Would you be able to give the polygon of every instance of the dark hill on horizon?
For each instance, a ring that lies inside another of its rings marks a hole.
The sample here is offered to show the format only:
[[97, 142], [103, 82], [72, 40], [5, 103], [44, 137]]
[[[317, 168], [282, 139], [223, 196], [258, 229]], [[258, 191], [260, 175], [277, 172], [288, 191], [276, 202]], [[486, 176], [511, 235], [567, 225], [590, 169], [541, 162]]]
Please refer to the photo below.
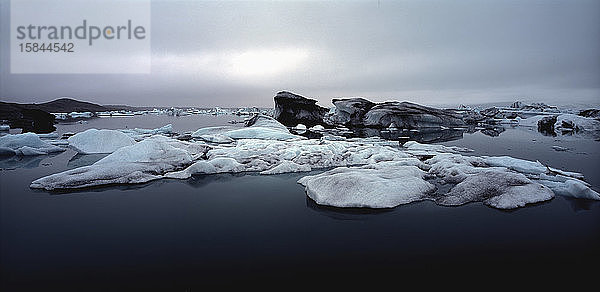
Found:
[[49, 102], [41, 103], [30, 103], [26, 104], [14, 103], [0, 102], [0, 106], [5, 106], [9, 105], [27, 109], [35, 109], [42, 110], [49, 113], [58, 113], [81, 112], [93, 112], [106, 111], [110, 109], [101, 105], [89, 102], [81, 101], [69, 98], [60, 98]]
[[62, 113], [69, 112], [84, 112], [88, 111], [91, 112], [98, 112], [105, 111], [109, 110], [109, 109], [101, 105], [89, 102], [81, 101], [69, 98], [61, 98], [49, 102], [37, 104], [28, 104], [22, 106], [31, 106], [43, 110], [47, 112], [58, 112]]
[[33, 103], [25, 104], [5, 102], [0, 101], [0, 122], [9, 124], [11, 128], [22, 128], [24, 132], [46, 133], [55, 130], [54, 124], [55, 118], [51, 113], [89, 112], [98, 112], [116, 110], [138, 110], [143, 108], [128, 106], [113, 105], [105, 106], [89, 102], [81, 101], [70, 98], [60, 98], [49, 102], [41, 103]]

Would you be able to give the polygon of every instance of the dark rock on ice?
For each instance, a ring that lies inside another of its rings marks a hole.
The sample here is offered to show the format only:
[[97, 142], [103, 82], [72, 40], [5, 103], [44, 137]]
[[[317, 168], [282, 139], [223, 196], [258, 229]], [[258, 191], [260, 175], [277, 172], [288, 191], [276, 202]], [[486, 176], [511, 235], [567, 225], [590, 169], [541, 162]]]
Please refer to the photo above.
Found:
[[366, 127], [387, 128], [393, 123], [399, 128], [409, 129], [433, 127], [439, 127], [443, 126], [452, 127], [465, 126], [461, 116], [454, 111], [437, 109], [408, 102], [385, 102], [373, 106], [365, 115], [363, 120]]
[[496, 107], [493, 107], [480, 111], [480, 114], [487, 118], [497, 119], [501, 119], [505, 117], [503, 113], [497, 108]]
[[363, 98], [349, 98], [347, 99], [333, 99], [332, 103], [335, 105], [335, 110], [333, 113], [327, 114], [325, 118], [325, 122], [331, 125], [357, 126], [359, 127], [364, 125], [363, 120], [365, 114], [376, 104]]
[[550, 116], [542, 118], [538, 122], [538, 131], [543, 134], [548, 135], [554, 136], [556, 135], [554, 131], [554, 125], [557, 121], [557, 117], [555, 116]]
[[322, 123], [325, 115], [329, 110], [317, 105], [316, 104], [316, 100], [306, 98], [296, 94], [285, 91], [280, 91], [274, 98], [275, 105], [274, 118], [286, 126], [294, 126], [298, 124], [303, 124], [309, 127]]
[[581, 112], [577, 115], [585, 117], [590, 118], [600, 119], [600, 109], [586, 109], [588, 110], [579, 111]]

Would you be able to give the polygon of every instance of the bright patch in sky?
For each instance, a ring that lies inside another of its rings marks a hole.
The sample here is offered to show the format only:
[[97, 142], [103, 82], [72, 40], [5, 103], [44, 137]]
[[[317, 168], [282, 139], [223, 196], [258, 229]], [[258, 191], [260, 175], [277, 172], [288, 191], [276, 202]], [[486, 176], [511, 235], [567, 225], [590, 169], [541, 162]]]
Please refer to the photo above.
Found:
[[307, 50], [295, 48], [289, 49], [276, 49], [272, 50], [268, 49], [254, 50], [250, 50], [238, 53], [231, 54], [228, 58], [230, 63], [229, 71], [233, 76], [248, 77], [267, 77], [293, 70], [301, 66], [307, 60], [309, 55]]
[[273, 48], [271, 49], [249, 49], [237, 51], [215, 52], [205, 52], [190, 54], [173, 55], [171, 54], [153, 56], [153, 70], [163, 71], [161, 72], [207, 74], [213, 76], [220, 76], [220, 78], [246, 80], [263, 80], [277, 77], [282, 74], [291, 73], [308, 65], [310, 55], [309, 50], [302, 48]]

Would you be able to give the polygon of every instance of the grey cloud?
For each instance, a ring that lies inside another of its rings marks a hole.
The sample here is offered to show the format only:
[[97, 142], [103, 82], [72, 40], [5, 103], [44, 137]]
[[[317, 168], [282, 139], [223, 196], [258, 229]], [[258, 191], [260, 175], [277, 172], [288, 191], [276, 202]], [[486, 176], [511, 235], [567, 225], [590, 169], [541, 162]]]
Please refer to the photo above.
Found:
[[[297, 47], [308, 48], [312, 53], [304, 66], [271, 77], [242, 82], [237, 78], [209, 73], [223, 68], [177, 68], [172, 64], [156, 62], [150, 75], [10, 75], [4, 64], [0, 75], [0, 96], [17, 101], [43, 101], [62, 96], [71, 96], [101, 103], [126, 103], [136, 105], [190, 105], [199, 106], [272, 105], [272, 97], [278, 90], [287, 89], [318, 98], [322, 104], [328, 104], [331, 97], [364, 95], [376, 100], [409, 98], [427, 104], [460, 102], [473, 103], [496, 101], [509, 101], [520, 96], [529, 96], [543, 101], [559, 103], [579, 102], [596, 103], [600, 100], [600, 1], [435, 1], [279, 2], [186, 2], [152, 1], [152, 51], [157, 60], [162, 56], [195, 56], [225, 51]], [[4, 40], [8, 39], [7, 0], [0, 0], [2, 6], [0, 34], [2, 40], [0, 62], [7, 65], [9, 60], [8, 46]]]

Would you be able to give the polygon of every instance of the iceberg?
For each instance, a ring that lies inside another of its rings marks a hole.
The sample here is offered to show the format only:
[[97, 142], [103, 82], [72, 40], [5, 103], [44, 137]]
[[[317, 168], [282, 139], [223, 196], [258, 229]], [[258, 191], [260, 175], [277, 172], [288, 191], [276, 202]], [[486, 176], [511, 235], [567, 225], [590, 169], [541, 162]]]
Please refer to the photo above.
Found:
[[529, 180], [522, 174], [499, 170], [487, 170], [468, 177], [464, 180], [452, 188], [450, 192], [440, 198], [436, 202], [441, 205], [448, 206], [457, 206], [472, 202], [483, 201], [484, 204], [499, 209], [512, 209], [525, 206], [527, 204], [542, 202], [554, 198], [554, 193], [547, 187]]
[[600, 125], [600, 121], [594, 118], [581, 116], [572, 114], [568, 114], [543, 115], [539, 115], [524, 119], [518, 119], [519, 125], [529, 127], [537, 127], [540, 132], [553, 135], [570, 135], [577, 134], [583, 136], [587, 136], [595, 138], [599, 137]]
[[94, 186], [114, 184], [129, 184], [142, 183], [161, 178], [163, 174], [181, 169], [192, 163], [193, 159], [199, 159], [208, 149], [207, 145], [183, 142], [162, 136], [154, 136], [132, 145], [120, 148], [89, 166], [85, 166], [40, 178], [32, 182], [30, 187], [49, 190], [82, 188]]
[[600, 121], [593, 118], [583, 117], [578, 115], [570, 114], [562, 114], [557, 117], [556, 123], [554, 125], [556, 132], [562, 132], [577, 131], [575, 132], [584, 131], [600, 131]]
[[130, 146], [136, 143], [134, 139], [122, 132], [117, 130], [105, 130], [90, 129], [76, 134], [68, 138], [69, 146], [75, 149], [78, 153], [85, 154], [92, 154], [111, 153], [122, 147]]
[[42, 140], [35, 133], [25, 133], [23, 134], [11, 134], [0, 137], [0, 152], [4, 155], [18, 155], [22, 156], [37, 155], [45, 155], [50, 153], [66, 151], [65, 149], [51, 144]]
[[427, 173], [413, 165], [415, 160], [410, 159], [389, 163], [381, 163], [376, 166], [358, 167], [340, 167], [317, 175], [304, 177], [297, 181], [305, 187], [307, 195], [318, 204], [339, 207], [392, 208], [396, 206], [426, 199], [428, 193], [435, 191], [435, 186], [423, 179]]
[[118, 130], [128, 135], [133, 138], [137, 141], [139, 141], [145, 138], [155, 135], [168, 135], [173, 133], [173, 129], [171, 124], [168, 124], [164, 126], [159, 128], [151, 129], [133, 128], [135, 129], [122, 129]]
[[154, 136], [144, 140], [133, 145], [120, 148], [97, 162], [95, 164], [122, 162], [151, 163], [166, 163], [175, 166], [180, 166], [192, 163], [192, 157], [185, 147], [189, 144], [176, 140], [161, 136]]
[[575, 179], [567, 179], [563, 181], [549, 180], [540, 180], [540, 184], [542, 184], [552, 189], [556, 194], [564, 196], [577, 198], [584, 199], [596, 200], [600, 200], [600, 194], [589, 187], [585, 182]]
[[74, 169], [51, 175], [35, 180], [30, 184], [30, 188], [50, 190], [67, 189], [73, 189], [113, 184], [132, 184], [148, 182], [157, 179], [161, 178], [160, 173], [164, 172], [171, 169], [171, 165], [165, 164], [153, 164], [124, 162], [122, 163], [107, 163], [100, 165], [95, 164]]

